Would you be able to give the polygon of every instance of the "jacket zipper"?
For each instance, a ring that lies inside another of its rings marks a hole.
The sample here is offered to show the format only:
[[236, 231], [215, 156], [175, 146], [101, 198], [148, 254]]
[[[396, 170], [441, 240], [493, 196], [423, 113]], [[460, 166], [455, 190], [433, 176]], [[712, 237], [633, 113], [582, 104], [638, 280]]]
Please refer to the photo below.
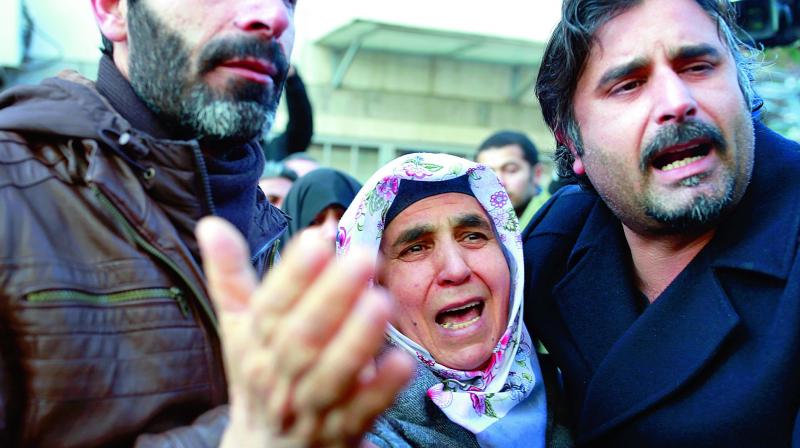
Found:
[[147, 252], [158, 259], [166, 265], [181, 278], [198, 300], [204, 312], [217, 332], [219, 328], [217, 318], [206, 302], [200, 298], [207, 298], [202, 289], [192, 282], [172, 260], [161, 252], [140, 235], [111, 201], [100, 189], [97, 185], [92, 184], [91, 188], [103, 207], [107, 209], [115, 220], [123, 227], [134, 240], [138, 244]]
[[198, 170], [197, 171], [199, 175], [205, 199], [205, 204], [207, 214], [212, 215], [217, 215], [215, 206], [213, 199], [210, 181], [204, 157], [200, 148], [199, 145], [193, 142], [191, 146]]
[[188, 318], [190, 311], [182, 291], [176, 287], [169, 288], [153, 288], [139, 289], [106, 294], [95, 294], [74, 290], [55, 290], [35, 292], [27, 295], [27, 301], [39, 303], [58, 301], [78, 301], [96, 304], [110, 304], [157, 299], [169, 297], [177, 302], [184, 316]]
[[272, 270], [279, 258], [279, 249], [281, 245], [281, 240], [277, 239], [273, 244], [268, 255], [268, 261], [266, 269], [267, 272]]

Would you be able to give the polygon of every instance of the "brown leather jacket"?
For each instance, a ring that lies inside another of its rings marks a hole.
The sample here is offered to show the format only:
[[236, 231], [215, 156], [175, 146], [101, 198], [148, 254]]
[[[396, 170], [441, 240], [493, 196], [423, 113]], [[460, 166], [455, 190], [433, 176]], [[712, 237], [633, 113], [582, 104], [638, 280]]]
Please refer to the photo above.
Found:
[[[197, 142], [157, 140], [134, 129], [94, 90], [92, 83], [72, 72], [36, 86], [19, 88], [0, 94], [0, 368], [0, 446], [129, 446], [133, 443], [166, 446], [210, 446], [218, 443], [226, 418], [223, 407], [227, 394], [214, 314], [205, 287], [192, 230], [210, 198]], [[275, 254], [274, 241], [286, 226], [285, 216], [262, 200], [257, 226], [262, 247], [252, 261], [262, 273]]]

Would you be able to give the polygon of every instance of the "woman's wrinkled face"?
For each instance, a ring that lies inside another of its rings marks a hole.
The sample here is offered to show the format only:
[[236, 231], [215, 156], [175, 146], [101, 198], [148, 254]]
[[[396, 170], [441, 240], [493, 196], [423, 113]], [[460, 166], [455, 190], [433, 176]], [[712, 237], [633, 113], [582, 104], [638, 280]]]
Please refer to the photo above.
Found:
[[378, 272], [378, 282], [392, 294], [396, 307], [393, 324], [403, 334], [428, 350], [437, 362], [450, 368], [461, 370], [474, 370], [482, 367], [490, 358], [494, 348], [507, 328], [510, 285], [509, 268], [500, 243], [484, 210], [474, 197], [459, 193], [447, 193], [422, 199], [402, 211], [385, 230], [380, 248], [381, 261]]

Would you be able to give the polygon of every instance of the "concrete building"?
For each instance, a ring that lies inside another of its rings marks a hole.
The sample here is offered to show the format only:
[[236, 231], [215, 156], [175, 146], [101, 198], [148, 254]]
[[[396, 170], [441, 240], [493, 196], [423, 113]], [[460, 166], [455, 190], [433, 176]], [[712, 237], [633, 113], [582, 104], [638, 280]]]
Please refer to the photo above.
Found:
[[[364, 181], [377, 167], [401, 154], [416, 151], [437, 151], [472, 157], [475, 147], [489, 134], [501, 128], [514, 128], [528, 133], [543, 153], [552, 152], [553, 141], [543, 122], [533, 94], [533, 85], [544, 43], [559, 15], [560, 0], [498, 0], [492, 3], [473, 0], [406, 0], [402, 3], [385, 0], [300, 0], [296, 12], [297, 42], [293, 59], [307, 86], [315, 115], [315, 136], [309, 152], [323, 164], [342, 169]], [[17, 18], [17, 30], [1, 40], [0, 60], [9, 83], [34, 82], [65, 67], [74, 67], [91, 77], [95, 74], [100, 39], [86, 0], [0, 0], [0, 16]], [[14, 36], [22, 36], [28, 31], [31, 41], [14, 50]], [[275, 125], [276, 133], [286, 125], [283, 108]], [[26, 51], [29, 62], [13, 64]], [[3, 53], [15, 54], [2, 60]]]

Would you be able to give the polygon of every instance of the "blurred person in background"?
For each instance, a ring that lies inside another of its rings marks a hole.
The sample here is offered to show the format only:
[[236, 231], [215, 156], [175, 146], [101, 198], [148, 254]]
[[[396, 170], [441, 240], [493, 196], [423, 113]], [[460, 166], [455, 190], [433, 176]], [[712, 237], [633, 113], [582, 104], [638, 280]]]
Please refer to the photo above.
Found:
[[298, 177], [296, 173], [287, 167], [281, 162], [267, 161], [258, 184], [270, 203], [276, 207], [280, 208], [284, 200], [293, 183]]
[[440, 446], [455, 447], [536, 447], [569, 445], [570, 436], [555, 424], [557, 413], [551, 411], [545, 392], [558, 396], [559, 387], [553, 366], [544, 376], [522, 318], [524, 274], [519, 226], [512, 204], [497, 177], [487, 167], [448, 154], [408, 154], [392, 161], [370, 178], [342, 219], [337, 244], [338, 254], [365, 247], [378, 267], [374, 283], [389, 290], [397, 312], [386, 334], [389, 342], [418, 358], [416, 377], [366, 437], [369, 444], [382, 447]]
[[[350, 359], [355, 371], [372, 365], [389, 312], [387, 300], [367, 290], [366, 278], [372, 268], [355, 257], [334, 262], [331, 245], [300, 240], [262, 284], [258, 283], [276, 254], [278, 238], [288, 224], [282, 212], [270, 205], [257, 186], [265, 160], [258, 139], [271, 126], [293, 49], [295, 0], [92, 0], [90, 4], [103, 37], [103, 51], [96, 84], [70, 70], [34, 86], [18, 86], [0, 93], [0, 329], [0, 446], [161, 446], [222, 447], [269, 446], [276, 440], [311, 434], [311, 443], [338, 444], [364, 431], [411, 374], [411, 360], [390, 354], [373, 379], [358, 379], [340, 364], [338, 353], [365, 353], [365, 359]], [[317, 394], [316, 368], [328, 384], [343, 384], [347, 392], [331, 388]]]
[[285, 131], [263, 144], [266, 161], [280, 161], [290, 154], [297, 152], [304, 152], [308, 147], [313, 136], [313, 109], [307, 94], [305, 86], [295, 66], [290, 66], [284, 89], [284, 98], [287, 108], [288, 118]]
[[293, 170], [299, 177], [303, 177], [308, 173], [320, 167], [319, 162], [306, 152], [295, 152], [283, 159], [283, 163], [289, 168]]
[[350, 205], [361, 185], [357, 180], [345, 173], [331, 168], [318, 168], [297, 180], [293, 185], [286, 196], [282, 209], [290, 218], [289, 226], [285, 237], [287, 241], [303, 230], [308, 229], [333, 245], [336, 239], [339, 221], [344, 212]]
[[547, 200], [551, 196], [541, 188], [543, 168], [539, 161], [538, 152], [532, 141], [524, 134], [516, 131], [505, 130], [496, 133], [487, 138], [478, 148], [475, 160], [489, 167], [496, 172], [505, 187], [509, 195], [522, 228], [526, 226], [535, 213]]

